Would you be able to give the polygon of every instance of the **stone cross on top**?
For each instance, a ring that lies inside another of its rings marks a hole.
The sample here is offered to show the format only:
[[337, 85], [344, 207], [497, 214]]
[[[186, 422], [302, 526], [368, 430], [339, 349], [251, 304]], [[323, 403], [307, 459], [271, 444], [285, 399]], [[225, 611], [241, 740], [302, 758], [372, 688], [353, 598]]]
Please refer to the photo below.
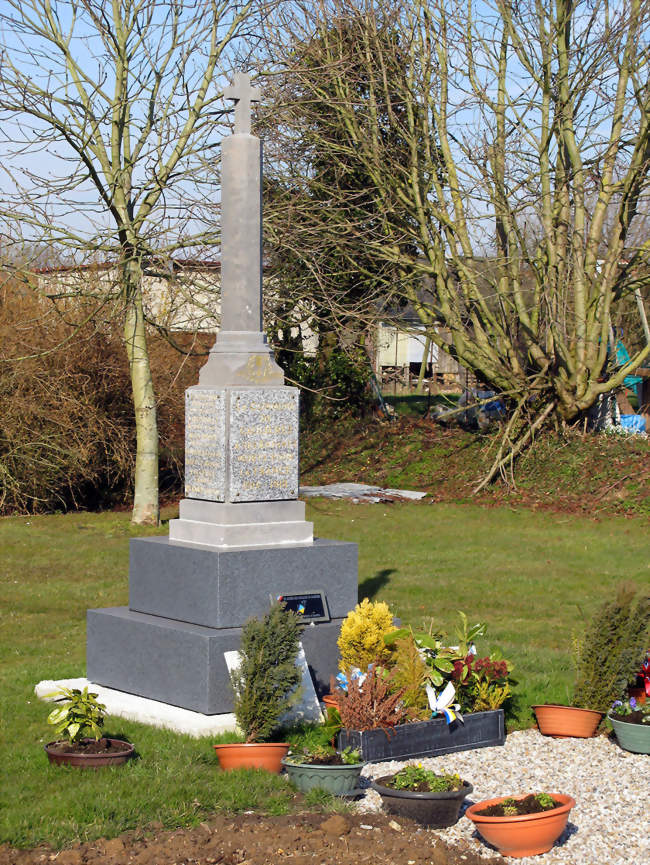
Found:
[[242, 133], [246, 134], [250, 134], [251, 126], [251, 102], [259, 102], [261, 98], [261, 93], [260, 88], [252, 87], [250, 81], [250, 76], [246, 73], [240, 72], [236, 72], [234, 78], [234, 84], [226, 88], [224, 92], [224, 98], [235, 101], [235, 118], [234, 133], [238, 134]]

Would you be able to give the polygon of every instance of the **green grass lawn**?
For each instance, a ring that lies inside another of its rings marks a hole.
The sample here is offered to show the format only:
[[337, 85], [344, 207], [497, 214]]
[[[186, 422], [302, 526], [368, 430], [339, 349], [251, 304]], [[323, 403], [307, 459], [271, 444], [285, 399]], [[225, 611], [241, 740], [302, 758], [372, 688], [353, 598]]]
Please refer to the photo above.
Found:
[[[127, 513], [78, 514], [0, 519], [0, 670], [0, 737], [3, 773], [0, 783], [0, 841], [28, 847], [44, 841], [58, 845], [74, 840], [107, 836], [155, 822], [168, 826], [197, 824], [205, 814], [221, 808], [281, 813], [296, 806], [284, 779], [253, 772], [244, 773], [235, 780], [217, 770], [211, 739], [193, 739], [109, 717], [106, 731], [135, 741], [140, 758], [125, 767], [92, 774], [49, 766], [41, 747], [51, 736], [45, 721], [49, 708], [34, 697], [32, 688], [41, 679], [83, 676], [85, 672], [85, 614], [86, 608], [127, 604], [128, 541], [131, 536], [167, 531], [133, 529]], [[489, 625], [484, 649], [498, 646], [515, 662], [519, 707], [510, 727], [530, 724], [530, 703], [566, 700], [570, 679], [570, 635], [623, 578], [647, 589], [650, 579], [646, 520], [611, 517], [597, 522], [582, 518], [504, 508], [483, 508], [467, 505], [358, 505], [320, 500], [307, 506], [318, 535], [359, 542], [359, 595], [387, 601], [397, 616], [417, 626], [431, 615], [439, 626], [452, 629], [459, 609]]]

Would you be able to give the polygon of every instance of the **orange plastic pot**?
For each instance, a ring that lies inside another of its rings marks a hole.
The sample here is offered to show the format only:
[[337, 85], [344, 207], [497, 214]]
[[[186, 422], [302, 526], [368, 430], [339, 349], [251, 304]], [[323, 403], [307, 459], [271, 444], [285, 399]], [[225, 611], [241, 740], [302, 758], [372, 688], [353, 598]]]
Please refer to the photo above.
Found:
[[221, 768], [226, 771], [243, 768], [258, 768], [279, 774], [282, 769], [282, 759], [287, 755], [290, 745], [286, 743], [238, 743], [234, 744], [222, 744], [213, 746], [217, 755]]
[[551, 704], [531, 706], [535, 713], [540, 733], [557, 738], [570, 737], [589, 738], [594, 736], [603, 717], [603, 713], [592, 710]]
[[570, 811], [575, 804], [575, 800], [570, 795], [552, 794], [553, 799], [562, 803], [560, 807], [539, 813], [516, 816], [483, 816], [476, 813], [492, 805], [502, 802], [505, 797], [500, 797], [479, 802], [470, 806], [464, 814], [475, 824], [476, 828], [485, 841], [497, 848], [502, 855], [517, 858], [541, 854], [549, 851], [565, 829]]
[[325, 707], [326, 709], [330, 708], [334, 708], [338, 710], [339, 706], [338, 698], [334, 695], [330, 694], [326, 694], [321, 698], [321, 702]]

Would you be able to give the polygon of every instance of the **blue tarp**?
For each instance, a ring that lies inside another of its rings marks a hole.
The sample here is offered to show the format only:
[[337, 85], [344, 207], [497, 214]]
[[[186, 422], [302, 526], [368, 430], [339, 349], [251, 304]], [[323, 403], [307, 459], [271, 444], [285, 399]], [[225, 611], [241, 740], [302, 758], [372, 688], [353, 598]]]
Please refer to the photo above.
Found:
[[643, 415], [633, 414], [620, 414], [620, 424], [622, 428], [635, 432], [646, 432], [646, 422]]

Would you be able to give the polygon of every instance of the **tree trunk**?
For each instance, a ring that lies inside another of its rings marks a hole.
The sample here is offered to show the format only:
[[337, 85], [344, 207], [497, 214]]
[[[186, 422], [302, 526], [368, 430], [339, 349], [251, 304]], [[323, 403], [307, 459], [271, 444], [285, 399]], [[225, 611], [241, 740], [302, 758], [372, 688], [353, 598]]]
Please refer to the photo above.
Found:
[[132, 516], [132, 523], [147, 525], [159, 525], [158, 468], [158, 442], [157, 411], [147, 345], [141, 288], [141, 269], [137, 261], [129, 261], [124, 266], [125, 291], [126, 303], [124, 333], [125, 345], [130, 369], [136, 428], [136, 458], [134, 478], [134, 498]]

